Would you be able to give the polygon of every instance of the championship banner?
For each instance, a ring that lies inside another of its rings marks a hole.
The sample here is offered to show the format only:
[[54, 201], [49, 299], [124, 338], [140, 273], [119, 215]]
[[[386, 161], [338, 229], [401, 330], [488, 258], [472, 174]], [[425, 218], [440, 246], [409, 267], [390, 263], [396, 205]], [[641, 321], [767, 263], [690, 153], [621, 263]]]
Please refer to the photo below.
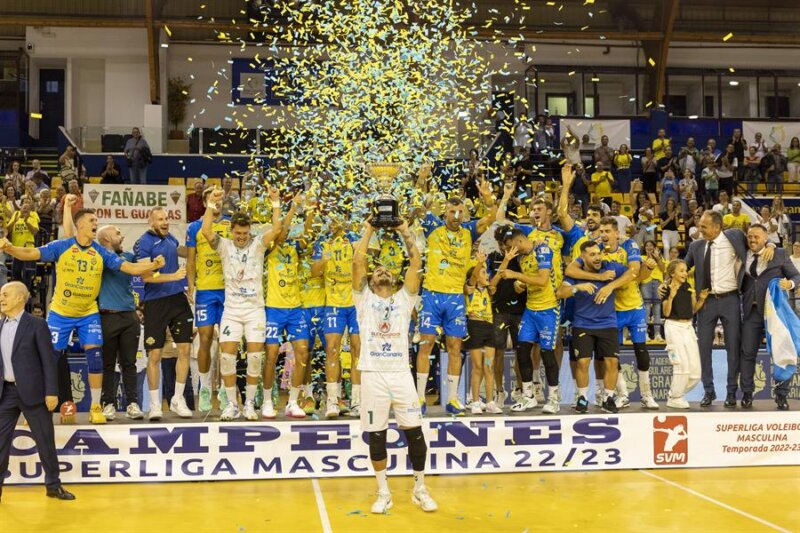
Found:
[[165, 207], [170, 223], [186, 222], [186, 195], [185, 188], [180, 185], [147, 185], [125, 186], [115, 185], [85, 184], [83, 195], [84, 207], [95, 209], [99, 224], [146, 223], [152, 208], [157, 207]]
[[[721, 467], [800, 464], [800, 412], [628, 413], [620, 415], [509, 417], [437, 418], [423, 420], [429, 451], [428, 474], [569, 471], [687, 467]], [[367, 433], [361, 432], [359, 420], [340, 422], [301, 422], [190, 424], [140, 424], [96, 426], [56, 426], [55, 437], [64, 483], [105, 482], [146, 482], [362, 476], [372, 476]], [[6, 484], [43, 483], [43, 473], [29, 429], [16, 427]], [[393, 423], [388, 431], [389, 471], [398, 474], [411, 474], [404, 435]]]
[[753, 144], [757, 132], [762, 133], [763, 139], [767, 147], [770, 148], [777, 143], [781, 145], [782, 151], [785, 154], [790, 142], [793, 137], [800, 137], [800, 122], [777, 122], [755, 121], [742, 121], [742, 135], [749, 145]]
[[567, 127], [570, 126], [573, 132], [580, 140], [584, 134], [588, 134], [591, 142], [595, 144], [594, 148], [601, 146], [601, 139], [604, 134], [609, 137], [609, 147], [615, 150], [619, 149], [620, 145], [625, 144], [630, 148], [631, 144], [630, 133], [630, 120], [600, 120], [591, 118], [573, 119], [568, 119], [564, 118], [559, 120], [559, 133], [562, 140], [567, 132]]

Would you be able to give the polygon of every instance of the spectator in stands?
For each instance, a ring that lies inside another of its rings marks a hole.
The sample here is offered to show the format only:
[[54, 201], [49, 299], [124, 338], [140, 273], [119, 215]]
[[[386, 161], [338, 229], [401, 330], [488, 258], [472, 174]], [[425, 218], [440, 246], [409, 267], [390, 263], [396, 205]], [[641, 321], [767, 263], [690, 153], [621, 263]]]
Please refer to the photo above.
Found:
[[67, 193], [65, 186], [62, 184], [56, 187], [56, 196], [54, 199], [55, 203], [54, 220], [54, 228], [53, 239], [57, 238], [58, 234], [58, 229], [63, 223], [63, 211], [64, 201], [63, 199]]
[[774, 194], [783, 194], [783, 175], [787, 168], [787, 157], [781, 153], [781, 145], [776, 143], [768, 155], [764, 158], [765, 162], [766, 172], [767, 192]]
[[546, 119], [544, 115], [540, 114], [536, 116], [536, 120], [532, 128], [533, 154], [537, 156], [543, 152], [546, 151], [547, 147]]
[[756, 222], [766, 228], [768, 236], [768, 242], [774, 243], [775, 245], [779, 245], [780, 239], [778, 232], [778, 225], [772, 215], [772, 211], [768, 205], [762, 205]]
[[658, 160], [662, 158], [666, 155], [666, 150], [671, 144], [671, 140], [666, 137], [666, 133], [665, 129], [659, 129], [657, 133], [657, 137], [652, 141], [652, 146], [654, 157]]
[[222, 187], [224, 194], [223, 198], [222, 211], [223, 216], [232, 216], [237, 211], [240, 200], [239, 193], [232, 189], [233, 182], [231, 176], [225, 176], [222, 181]]
[[638, 210], [638, 217], [634, 229], [634, 234], [633, 238], [640, 248], [644, 248], [644, 243], [648, 240], [655, 240], [655, 229], [657, 225], [649, 200], [645, 200], [642, 207]]
[[634, 180], [631, 186], [631, 189], [629, 193], [629, 201], [632, 211], [632, 216], [634, 223], [638, 218], [639, 209], [645, 204], [645, 200], [649, 205], [649, 198], [647, 193], [641, 190], [636, 191], [638, 180]]
[[[36, 244], [36, 236], [39, 231], [39, 216], [33, 208], [33, 203], [28, 197], [21, 202], [20, 210], [14, 212], [6, 225], [6, 234], [14, 247], [34, 248]], [[35, 261], [22, 261], [15, 258], [12, 262], [12, 276], [15, 281], [21, 281], [30, 289], [35, 273]]]
[[561, 148], [567, 163], [576, 168], [582, 165], [581, 150], [580, 151], [581, 145], [578, 138], [571, 129], [571, 128], [568, 124], [566, 133], [561, 142]]
[[764, 142], [762, 133], [758, 131], [755, 135], [755, 139], [753, 145], [756, 149], [756, 155], [762, 160], [769, 152], [765, 142]]
[[731, 212], [723, 216], [723, 229], [729, 229], [734, 228], [742, 230], [746, 234], [750, 225], [750, 220], [749, 216], [741, 212], [742, 208], [742, 203], [738, 200], [733, 200], [732, 205]]
[[576, 203], [580, 203], [582, 207], [582, 211], [584, 214], [589, 204], [589, 196], [590, 180], [586, 169], [589, 167], [582, 165], [578, 167], [575, 167], [576, 177], [573, 183], [572, 191], [576, 199]]
[[203, 203], [204, 182], [200, 180], [196, 180], [193, 186], [194, 192], [189, 194], [186, 198], [187, 214], [187, 221], [192, 222], [201, 218], [205, 211], [205, 207]]
[[719, 195], [719, 202], [714, 205], [712, 209], [720, 213], [720, 215], [724, 217], [726, 215], [732, 212], [732, 205], [730, 202], [730, 198], [727, 192], [723, 190], [720, 190]]
[[761, 164], [761, 158], [759, 157], [755, 146], [750, 146], [744, 160], [744, 166], [742, 179], [747, 185], [747, 190], [748, 194], [752, 195], [756, 193], [757, 184], [761, 182], [762, 177]]
[[49, 242], [50, 238], [53, 234], [53, 226], [56, 207], [56, 203], [55, 199], [51, 198], [51, 190], [46, 188], [38, 193], [35, 204], [35, 208], [40, 220], [39, 226], [40, 230], [37, 236], [37, 245], [43, 245]]
[[690, 213], [689, 208], [689, 202], [696, 199], [698, 187], [697, 182], [693, 171], [687, 168], [683, 170], [682, 178], [679, 183], [681, 202], [681, 213], [684, 218], [688, 218]]
[[[737, 128], [733, 130], [732, 136], [728, 143], [734, 147], [734, 154], [740, 166], [742, 165], [747, 149], [747, 143], [743, 137], [741, 129]], [[736, 179], [740, 178], [738, 173], [735, 176]]]
[[771, 210], [772, 217], [778, 227], [778, 231], [781, 247], [784, 243], [788, 243], [792, 233], [791, 228], [791, 222], [789, 217], [786, 213], [784, 202], [782, 196], [776, 196], [773, 200]]
[[660, 158], [656, 158], [657, 164], [658, 178], [659, 182], [661, 181], [667, 172], [671, 170], [673, 174], [673, 176], [678, 175], [679, 167], [677, 158], [673, 155], [671, 147], [667, 146], [664, 150], [664, 156]]
[[[520, 160], [516, 162], [513, 166], [514, 173], [512, 178], [516, 181], [518, 191], [524, 191], [526, 187], [534, 181], [534, 176], [539, 173], [532, 155], [530, 148], [526, 148], [521, 153]], [[468, 198], [474, 201], [480, 198], [478, 187], [478, 181], [483, 175], [479, 174], [471, 179], [468, 190], [466, 188]]]
[[719, 178], [717, 172], [715, 160], [711, 159], [707, 160], [707, 164], [702, 173], [702, 179], [705, 186], [706, 195], [705, 202], [707, 203], [716, 204], [719, 197]]
[[115, 161], [112, 155], [107, 155], [105, 164], [100, 173], [102, 184], [123, 184], [124, 182], [122, 175], [121, 168]]
[[715, 160], [721, 156], [721, 151], [717, 148], [717, 144], [716, 140], [712, 137], [707, 140], [707, 148]]
[[719, 183], [720, 191], [726, 191], [729, 197], [734, 196], [734, 184], [739, 162], [735, 154], [735, 148], [733, 144], [727, 144], [725, 153], [718, 159], [718, 168], [717, 172], [719, 179]]
[[58, 161], [59, 165], [59, 176], [62, 178], [62, 182], [67, 182], [70, 180], [79, 178], [79, 174], [77, 170], [79, 164], [75, 147], [71, 145], [68, 145], [64, 153], [60, 156]]
[[629, 229], [633, 224], [629, 217], [621, 213], [621, 209], [622, 207], [620, 202], [616, 200], [612, 201], [610, 214], [615, 218], [618, 224], [619, 235], [626, 239], [629, 235]]
[[595, 171], [591, 176], [591, 185], [594, 190], [590, 191], [597, 195], [598, 199], [610, 207], [611, 206], [613, 186], [615, 181], [613, 175], [606, 169], [607, 167], [602, 162], [598, 161], [595, 166]]
[[666, 203], [665, 210], [660, 213], [659, 225], [661, 229], [662, 239], [662, 250], [669, 250], [672, 246], [677, 246], [679, 242], [679, 235], [678, 231], [679, 227], [682, 223], [677, 205], [677, 201], [673, 198], [669, 197]]
[[642, 176], [643, 189], [646, 193], [657, 194], [658, 172], [657, 162], [654, 157], [652, 149], [647, 147], [641, 160], [643, 178]]
[[647, 319], [648, 324], [652, 324], [652, 333], [648, 332], [648, 340], [659, 342], [663, 342], [662, 330], [663, 326], [660, 299], [658, 293], [658, 288], [664, 280], [664, 273], [666, 269], [666, 264], [662, 254], [654, 240], [647, 240], [644, 246], [644, 257], [652, 259], [656, 266], [650, 272], [648, 276], [640, 284], [641, 293], [644, 301]]
[[26, 184], [30, 182], [33, 186], [33, 191], [37, 194], [43, 190], [48, 190], [50, 189], [49, 185], [45, 181], [45, 175], [40, 172], [36, 172], [30, 180], [26, 181]]
[[683, 177], [688, 169], [695, 177], [700, 161], [701, 155], [696, 145], [695, 139], [692, 137], [687, 138], [687, 146], [682, 147], [678, 155], [678, 163]]
[[618, 153], [614, 156], [613, 160], [614, 168], [616, 169], [615, 176], [615, 189], [619, 192], [626, 192], [629, 190], [631, 182], [631, 171], [632, 157], [626, 144], [622, 144], [619, 149]]
[[[73, 179], [68, 182], [68, 189], [69, 193], [76, 196], [76, 201], [71, 209], [73, 216], [78, 210], [83, 209], [83, 198], [78, 179]], [[63, 216], [63, 207], [65, 199], [63, 195], [59, 201], [60, 208]]]
[[694, 211], [691, 221], [685, 225], [686, 231], [686, 239], [685, 243], [687, 248], [690, 243], [695, 240], [701, 239], [702, 235], [699, 228], [699, 223], [705, 209], [701, 206], [698, 206]]
[[800, 182], [800, 139], [797, 137], [793, 137], [790, 142], [790, 146], [787, 150], [787, 156], [788, 182], [791, 183]]
[[594, 158], [595, 164], [599, 163], [603, 165], [603, 168], [608, 169], [612, 168], [613, 159], [614, 155], [614, 151], [608, 146], [609, 140], [608, 136], [604, 135], [601, 138], [601, 146], [597, 147], [594, 152]]
[[527, 151], [531, 141], [531, 125], [526, 113], [522, 113], [520, 116], [518, 121], [514, 128], [513, 136], [514, 140], [514, 154], [518, 156]]
[[49, 188], [50, 184], [50, 178], [47, 172], [41, 168], [41, 162], [37, 159], [32, 159], [31, 164], [32, 168], [26, 174], [25, 179], [29, 180], [33, 179], [33, 176], [38, 173], [42, 175], [42, 180], [46, 183]]
[[20, 206], [17, 197], [16, 189], [14, 188], [13, 184], [8, 184], [4, 186], [5, 195], [2, 199], [3, 218], [6, 222], [9, 220], [12, 213], [19, 210]]
[[141, 135], [139, 128], [134, 127], [131, 134], [132, 136], [126, 143], [124, 149], [124, 154], [128, 161], [128, 165], [130, 169], [130, 184], [146, 184], [147, 168], [153, 155], [147, 142]]
[[20, 165], [19, 161], [11, 161], [4, 179], [4, 184], [7, 188], [8, 185], [13, 185], [18, 197], [24, 192], [25, 177], [20, 173]]
[[660, 209], [663, 210], [666, 206], [666, 200], [673, 199], [677, 206], [680, 200], [679, 193], [679, 183], [674, 171], [670, 166], [665, 173], [664, 173], [660, 183]]

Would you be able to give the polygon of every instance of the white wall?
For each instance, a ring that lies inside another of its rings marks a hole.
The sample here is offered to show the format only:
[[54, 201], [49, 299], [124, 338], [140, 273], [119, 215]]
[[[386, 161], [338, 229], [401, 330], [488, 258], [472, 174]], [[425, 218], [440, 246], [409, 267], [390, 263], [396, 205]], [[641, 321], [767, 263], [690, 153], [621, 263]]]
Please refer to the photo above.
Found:
[[73, 126], [101, 126], [105, 124], [106, 107], [105, 102], [105, 59], [85, 59], [75, 59], [71, 61], [73, 91], [71, 91], [72, 108], [71, 117]]
[[133, 58], [108, 58], [105, 63], [105, 100], [105, 125], [110, 128], [123, 127], [142, 126], [144, 119], [144, 106], [150, 103], [149, 98], [149, 71], [147, 59]]

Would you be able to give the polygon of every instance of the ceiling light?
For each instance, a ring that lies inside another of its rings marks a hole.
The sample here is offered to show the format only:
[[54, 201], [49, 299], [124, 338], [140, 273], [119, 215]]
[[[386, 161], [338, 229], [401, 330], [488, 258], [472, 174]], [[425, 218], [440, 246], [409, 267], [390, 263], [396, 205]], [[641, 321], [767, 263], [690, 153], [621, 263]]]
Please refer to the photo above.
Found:
[[739, 84], [739, 82], [735, 80], [731, 80], [730, 82], [729, 80], [729, 85], [734, 86], [738, 86]]

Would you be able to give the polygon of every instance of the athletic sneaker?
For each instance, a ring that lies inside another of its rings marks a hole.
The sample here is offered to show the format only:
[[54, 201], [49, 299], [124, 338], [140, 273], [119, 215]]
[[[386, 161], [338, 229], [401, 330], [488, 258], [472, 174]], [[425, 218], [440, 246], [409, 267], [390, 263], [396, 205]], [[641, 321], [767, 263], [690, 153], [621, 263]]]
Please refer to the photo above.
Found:
[[116, 413], [116, 409], [114, 404], [110, 403], [105, 405], [104, 405], [102, 410], [103, 414], [108, 421], [114, 420]]
[[144, 415], [140, 407], [137, 403], [134, 402], [129, 404], [127, 408], [126, 413], [127, 418], [135, 420], [139, 420], [143, 419]]
[[192, 418], [192, 411], [189, 409], [183, 396], [173, 396], [170, 403], [170, 410], [176, 413], [179, 417], [184, 418]]
[[687, 401], [682, 397], [678, 398], [670, 398], [666, 402], [667, 407], [677, 409], [689, 409], [691, 404]]
[[267, 419], [275, 419], [277, 415], [270, 397], [265, 396], [261, 411], [262, 418]]
[[224, 387], [221, 387], [218, 391], [218, 393], [217, 398], [220, 406], [223, 406], [228, 404], [228, 400], [226, 391]]
[[584, 413], [588, 412], [589, 402], [585, 397], [581, 395], [578, 398], [575, 406], [575, 410], [579, 413]]
[[210, 412], [212, 409], [211, 397], [212, 393], [211, 388], [200, 386], [198, 408], [200, 412]]
[[254, 401], [246, 401], [244, 407], [243, 414], [245, 419], [249, 421], [256, 421], [259, 419], [258, 414], [255, 407]]
[[326, 419], [336, 419], [340, 415], [340, 411], [339, 406], [337, 402], [326, 401], [326, 410], [325, 415]]
[[377, 497], [371, 508], [371, 512], [375, 514], [385, 514], [388, 510], [392, 508], [393, 504], [391, 494], [388, 492], [379, 491], [377, 494]]
[[297, 402], [292, 401], [287, 403], [284, 413], [286, 417], [293, 418], [301, 419], [306, 417], [306, 412], [300, 408]]
[[103, 412], [103, 408], [98, 404], [92, 404], [90, 410], [90, 416], [89, 416], [91, 424], [106, 424], [107, 420]]
[[557, 414], [560, 410], [560, 404], [557, 395], [551, 395], [546, 404], [542, 407], [542, 412], [548, 414]]
[[495, 397], [494, 402], [496, 405], [501, 407], [505, 405], [505, 402], [508, 396], [508, 394], [505, 390], [501, 390], [495, 394]]
[[315, 413], [316, 407], [316, 403], [313, 397], [309, 397], [304, 398], [302, 405], [303, 412], [307, 415], [311, 415]]
[[493, 401], [486, 404], [486, 412], [490, 414], [502, 414], [503, 412], [501, 408]]
[[438, 506], [429, 494], [427, 487], [423, 486], [414, 490], [412, 496], [412, 503], [420, 507], [424, 512], [432, 512], [437, 510]]
[[528, 397], [523, 395], [518, 402], [511, 406], [511, 412], [523, 412], [534, 408], [538, 406], [537, 400], [533, 397]]
[[523, 396], [523, 393], [521, 389], [517, 388], [516, 388], [512, 391], [511, 395], [512, 401], [516, 403], [520, 402]]
[[152, 405], [148, 415], [148, 421], [159, 421], [163, 417], [163, 413], [160, 405]]
[[640, 401], [642, 406], [646, 409], [651, 410], [659, 410], [659, 405], [654, 399], [652, 395], [647, 395], [642, 397]]
[[339, 414], [342, 416], [346, 416], [350, 413], [350, 409], [347, 402], [343, 399], [339, 399], [339, 406], [338, 404], [339, 410]]
[[663, 337], [659, 334], [656, 334], [653, 340], [657, 343], [663, 343], [664, 341]]
[[630, 400], [628, 396], [619, 396], [615, 401], [617, 408], [620, 409], [626, 408], [630, 406]]
[[543, 404], [545, 401], [544, 391], [541, 383], [534, 382], [533, 385], [534, 393], [534, 397], [539, 404]]
[[229, 402], [225, 407], [222, 412], [220, 417], [220, 421], [231, 421], [239, 418], [241, 415], [238, 405], [234, 404], [233, 402]]
[[470, 413], [474, 415], [483, 414], [483, 410], [480, 402], [473, 402], [469, 404], [470, 412]]
[[457, 416], [464, 416], [465, 412], [465, 408], [458, 399], [452, 400], [447, 403], [446, 408], [446, 413]]
[[602, 408], [603, 412], [610, 413], [618, 413], [619, 410], [618, 405], [619, 400], [618, 400], [613, 396], [609, 396], [604, 400]]

